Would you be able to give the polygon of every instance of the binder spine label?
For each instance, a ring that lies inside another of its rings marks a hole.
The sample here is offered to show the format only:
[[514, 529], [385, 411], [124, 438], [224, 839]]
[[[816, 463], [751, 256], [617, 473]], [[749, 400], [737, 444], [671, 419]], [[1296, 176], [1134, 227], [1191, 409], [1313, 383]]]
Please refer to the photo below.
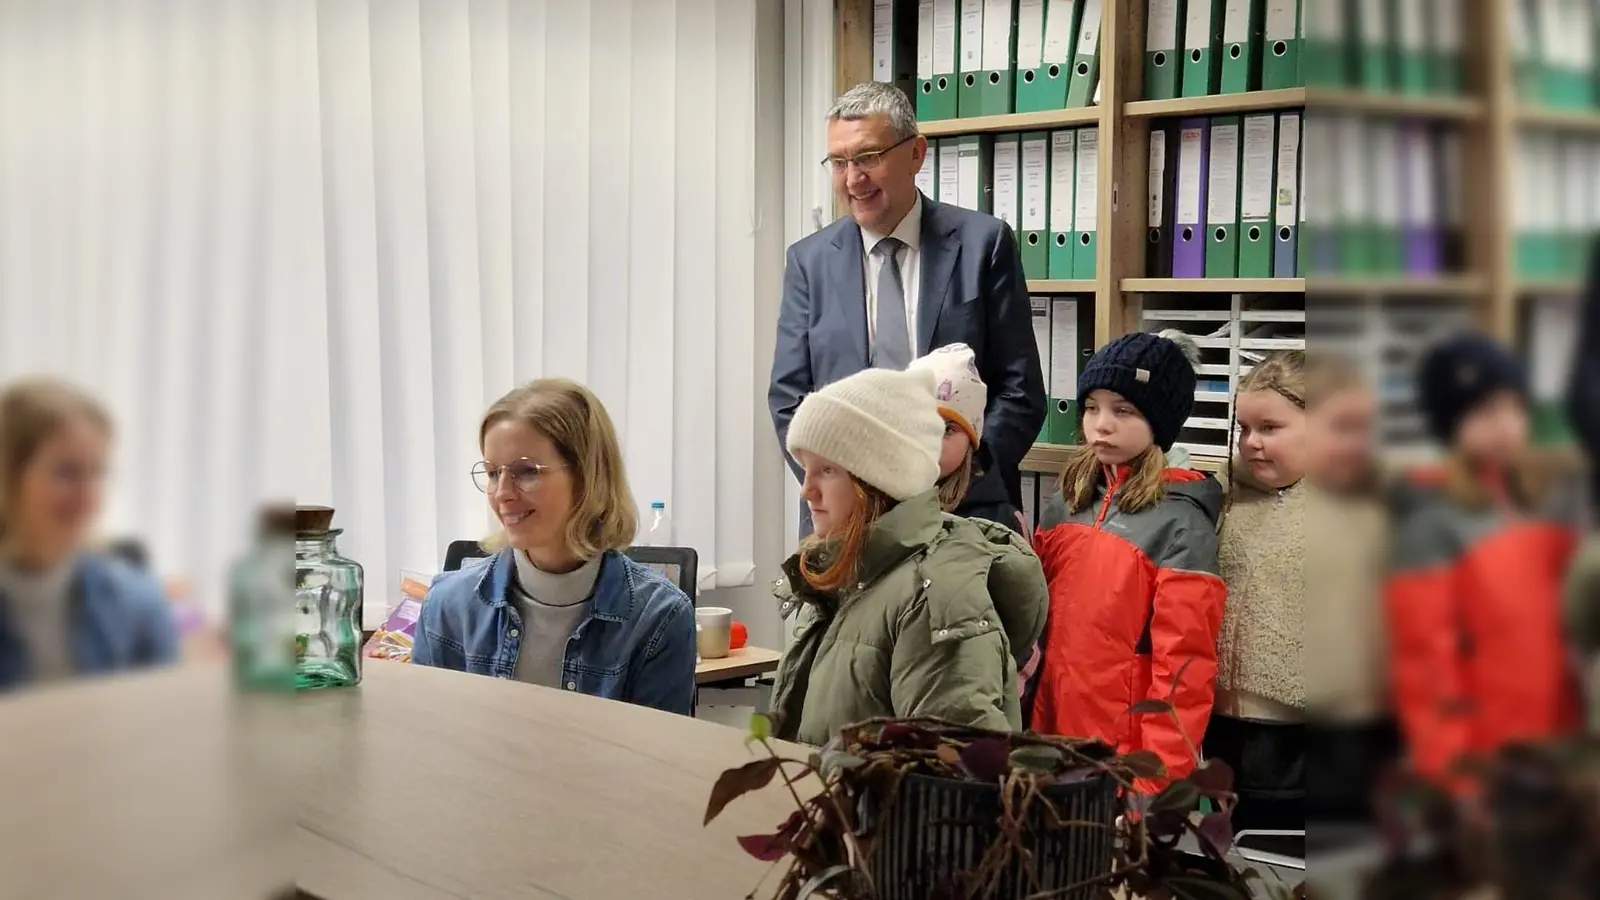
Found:
[[1072, 230], [1073, 205], [1073, 183], [1076, 160], [1076, 134], [1069, 130], [1053, 132], [1051, 139], [1051, 187], [1049, 229], [1053, 232], [1068, 232]]
[[1149, 228], [1158, 228], [1166, 224], [1163, 220], [1166, 155], [1166, 142], [1164, 132], [1157, 130], [1151, 133], [1149, 144], [1148, 184], [1149, 204], [1147, 219]]
[[1098, 129], [1086, 128], [1078, 132], [1077, 179], [1074, 225], [1074, 232], [1094, 232], [1097, 227]]
[[1201, 216], [1200, 200], [1201, 194], [1201, 178], [1205, 175], [1201, 170], [1201, 149], [1204, 138], [1203, 129], [1197, 128], [1183, 128], [1180, 137], [1180, 163], [1175, 214], [1175, 225], [1199, 224]]
[[933, 0], [934, 5], [933, 26], [933, 71], [930, 76], [940, 74], [954, 74], [956, 70], [957, 23], [956, 8], [957, 0]]
[[1230, 124], [1212, 126], [1211, 131], [1210, 164], [1211, 168], [1206, 215], [1208, 225], [1229, 225], [1236, 222], [1238, 198], [1239, 125]]
[[1295, 39], [1297, 15], [1296, 16], [1297, 0], [1268, 0], [1264, 36], [1267, 41], [1290, 40]]
[[1241, 220], [1265, 220], [1271, 215], [1273, 204], [1273, 189], [1272, 178], [1274, 154], [1273, 140], [1274, 115], [1246, 117], [1244, 129], [1244, 176], [1241, 187]]
[[1149, 0], [1146, 24], [1147, 28], [1146, 52], [1169, 51], [1176, 50], [1177, 38], [1176, 0]]
[[1283, 114], [1280, 118], [1279, 125], [1275, 207], [1274, 218], [1275, 223], [1288, 224], [1295, 222], [1297, 215], [1300, 145], [1300, 116], [1296, 114]]
[[1022, 228], [1027, 231], [1042, 231], [1047, 229], [1047, 209], [1044, 201], [1047, 195], [1048, 143], [1045, 138], [1029, 138], [1022, 141], [1022, 205], [1021, 216]]

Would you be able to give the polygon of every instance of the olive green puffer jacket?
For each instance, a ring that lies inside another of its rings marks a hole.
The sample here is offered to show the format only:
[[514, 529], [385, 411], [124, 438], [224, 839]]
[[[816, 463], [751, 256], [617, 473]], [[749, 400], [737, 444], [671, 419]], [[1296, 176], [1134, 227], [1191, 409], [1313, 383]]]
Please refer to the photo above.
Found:
[[1043, 630], [1049, 595], [1041, 565], [1023, 538], [1011, 530], [941, 512], [935, 491], [899, 503], [875, 523], [867, 537], [855, 585], [828, 594], [812, 590], [800, 576], [798, 554], [784, 563], [785, 576], [775, 583], [775, 594], [792, 631], [792, 642], [779, 667], [772, 703], [780, 738], [824, 745], [843, 726], [874, 717], [936, 717], [962, 724], [1013, 730], [1022, 727], [1014, 653], [1031, 646]]

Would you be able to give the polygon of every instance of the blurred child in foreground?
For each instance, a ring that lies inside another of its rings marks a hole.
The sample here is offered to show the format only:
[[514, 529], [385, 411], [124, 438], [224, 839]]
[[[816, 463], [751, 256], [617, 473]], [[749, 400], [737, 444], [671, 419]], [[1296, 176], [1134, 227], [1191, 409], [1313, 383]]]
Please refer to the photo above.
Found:
[[1423, 774], [1450, 781], [1453, 764], [1463, 755], [1492, 753], [1511, 741], [1551, 738], [1576, 724], [1577, 700], [1563, 632], [1561, 596], [1576, 538], [1575, 527], [1582, 502], [1571, 461], [1530, 446], [1526, 380], [1520, 364], [1507, 349], [1485, 335], [1465, 334], [1440, 343], [1425, 356], [1419, 375], [1419, 397], [1431, 432], [1448, 450], [1443, 464], [1413, 471], [1396, 494], [1396, 532], [1393, 563], [1386, 587], [1386, 608], [1397, 710], [1411, 766]]
[[90, 549], [91, 532], [100, 513], [112, 434], [110, 417], [94, 399], [65, 383], [35, 378], [0, 389], [0, 691], [86, 674], [110, 672], [176, 660], [179, 640], [160, 585], [127, 562]]
[[1305, 627], [1311, 646], [1303, 662], [1306, 697], [1306, 820], [1320, 822], [1369, 820], [1371, 799], [1383, 772], [1398, 753], [1398, 738], [1389, 700], [1382, 598], [1391, 534], [1385, 496], [1385, 480], [1377, 459], [1375, 429], [1378, 403], [1375, 391], [1352, 360], [1315, 350], [1307, 358], [1305, 554]]

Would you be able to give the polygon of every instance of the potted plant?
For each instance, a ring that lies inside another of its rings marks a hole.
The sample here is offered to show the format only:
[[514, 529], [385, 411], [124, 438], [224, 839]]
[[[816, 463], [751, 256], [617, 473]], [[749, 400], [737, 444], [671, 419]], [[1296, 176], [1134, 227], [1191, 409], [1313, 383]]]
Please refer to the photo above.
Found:
[[[1231, 842], [1232, 774], [1220, 760], [1201, 764], [1186, 778], [1168, 781], [1159, 759], [1145, 750], [1121, 756], [1099, 741], [971, 728], [931, 719], [876, 719], [846, 727], [832, 743], [802, 759], [782, 755], [770, 740], [773, 722], [759, 714], [752, 719], [747, 744], [760, 744], [766, 755], [722, 774], [712, 791], [704, 819], [708, 824], [735, 798], [780, 780], [797, 808], [773, 833], [738, 838], [743, 850], [783, 871], [772, 896], [777, 900], [829, 897], [839, 900], [1095, 900], [1117, 896], [1155, 900], [1248, 900], [1250, 882], [1260, 880], [1271, 897], [1302, 896], [1304, 891], [1231, 866], [1226, 858]], [[1172, 714], [1164, 701], [1147, 701], [1134, 708], [1137, 714]], [[1135, 781], [1159, 778], [1165, 785], [1151, 797], [1135, 791]], [[1200, 852], [1186, 853], [1177, 845], [1189, 835]], [[1204, 816], [1195, 810], [1204, 797], [1215, 809]]]

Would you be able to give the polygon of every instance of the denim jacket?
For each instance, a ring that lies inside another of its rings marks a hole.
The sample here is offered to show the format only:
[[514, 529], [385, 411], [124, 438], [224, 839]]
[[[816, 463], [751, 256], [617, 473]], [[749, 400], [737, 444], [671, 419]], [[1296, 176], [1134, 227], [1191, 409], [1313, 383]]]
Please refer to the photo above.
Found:
[[[696, 639], [693, 606], [684, 593], [655, 571], [641, 566], [617, 551], [607, 551], [602, 558], [588, 613], [568, 639], [562, 670], [562, 685], [566, 690], [691, 715], [695, 693]], [[460, 570], [439, 575], [430, 587], [417, 625], [412, 663], [511, 679], [519, 653], [522, 621], [515, 605], [509, 599], [514, 583], [515, 551], [507, 548], [486, 559], [470, 562]]]
[[[149, 576], [122, 561], [108, 556], [85, 555], [76, 562], [69, 594], [69, 637], [74, 667], [79, 674], [102, 674], [176, 661], [179, 647], [176, 627], [161, 586]], [[0, 693], [23, 686], [31, 680], [28, 650], [13, 627], [6, 597], [0, 594]]]

